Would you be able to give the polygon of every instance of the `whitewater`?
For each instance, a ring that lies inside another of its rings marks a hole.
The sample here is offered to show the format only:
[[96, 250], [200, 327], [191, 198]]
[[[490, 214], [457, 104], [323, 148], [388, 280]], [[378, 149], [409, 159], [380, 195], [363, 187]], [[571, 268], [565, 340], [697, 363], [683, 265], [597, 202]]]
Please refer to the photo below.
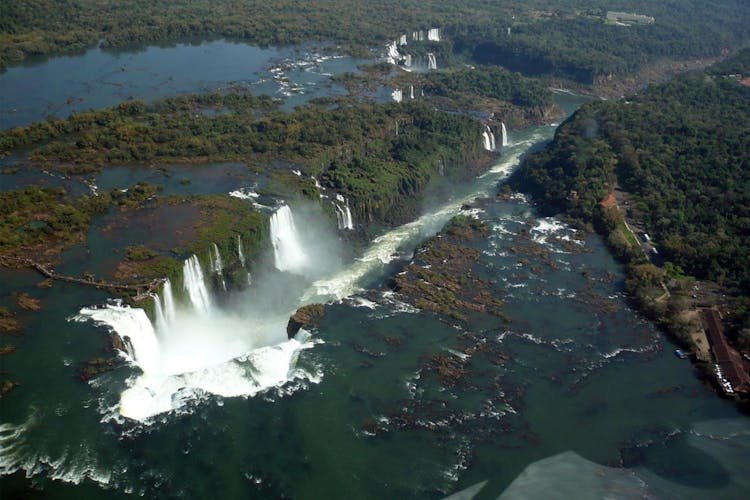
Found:
[[[278, 272], [295, 276], [309, 285], [281, 307], [269, 308], [247, 303], [222, 308], [207, 285], [207, 274], [214, 274], [223, 282], [221, 257], [215, 244], [208, 256], [210, 264], [204, 269], [197, 255], [192, 255], [183, 262], [183, 301], [176, 300], [171, 281], [166, 281], [159, 294], [153, 297], [155, 319], [153, 324], [144, 310], [113, 302], [101, 307], [85, 307], [72, 319], [76, 321], [92, 321], [109, 329], [122, 339], [127, 351], [121, 354], [140, 372], [130, 377], [116, 410], [122, 417], [150, 424], [156, 415], [173, 411], [190, 411], [191, 404], [212, 395], [222, 397], [250, 397], [296, 380], [314, 384], [322, 380], [323, 370], [297, 367], [299, 352], [314, 347], [315, 341], [303, 329], [295, 338], [287, 339], [286, 328], [289, 317], [302, 305], [319, 302], [338, 301], [360, 292], [365, 282], [383, 272], [388, 264], [397, 259], [408, 259], [416, 245], [425, 238], [438, 232], [449, 219], [460, 212], [461, 206], [480, 196], [487, 195], [497, 182], [509, 175], [530, 146], [545, 138], [549, 133], [539, 128], [526, 139], [505, 148], [503, 157], [490, 170], [458, 189], [450, 199], [411, 222], [393, 229], [374, 239], [359, 258], [325, 276], [314, 279], [318, 259], [310, 255], [309, 244], [300, 233], [292, 208], [286, 204], [280, 205], [271, 216], [270, 235], [274, 256], [274, 266]], [[337, 198], [337, 228], [350, 231], [354, 226], [347, 200]]]

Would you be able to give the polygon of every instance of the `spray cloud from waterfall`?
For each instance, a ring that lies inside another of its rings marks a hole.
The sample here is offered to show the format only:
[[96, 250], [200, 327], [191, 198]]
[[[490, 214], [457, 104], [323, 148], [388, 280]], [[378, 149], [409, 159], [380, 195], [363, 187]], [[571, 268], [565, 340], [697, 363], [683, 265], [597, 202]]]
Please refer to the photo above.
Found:
[[[274, 247], [254, 276], [253, 285], [242, 291], [227, 292], [226, 273], [227, 260], [215, 242], [201, 255], [191, 255], [184, 260], [179, 284], [166, 280], [150, 301], [153, 306], [153, 322], [147, 315], [145, 310], [116, 303], [97, 308], [83, 308], [75, 320], [90, 320], [108, 327], [122, 339], [128, 360], [138, 368], [120, 397], [119, 414], [131, 419], [145, 421], [160, 413], [181, 409], [209, 394], [227, 397], [250, 396], [294, 380], [315, 381], [320, 378], [315, 370], [295, 367], [299, 351], [312, 345], [303, 334], [294, 339], [287, 339], [286, 325], [290, 315], [299, 307], [302, 293], [314, 279], [341, 268], [341, 252], [336, 224], [323, 214], [319, 205], [311, 204], [281, 205], [271, 216], [269, 237]], [[232, 250], [244, 268], [245, 259], [240, 240], [232, 240]]]

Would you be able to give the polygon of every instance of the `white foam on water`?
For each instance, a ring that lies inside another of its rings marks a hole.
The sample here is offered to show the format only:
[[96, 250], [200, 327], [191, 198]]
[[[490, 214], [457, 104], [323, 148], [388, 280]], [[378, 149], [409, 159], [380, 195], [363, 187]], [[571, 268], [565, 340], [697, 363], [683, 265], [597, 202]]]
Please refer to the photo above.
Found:
[[55, 480], [77, 485], [86, 480], [90, 480], [102, 486], [109, 486], [112, 482], [112, 471], [106, 468], [98, 466], [92, 457], [93, 455], [83, 443], [72, 450], [68, 449], [62, 451], [58, 458], [53, 458], [45, 452], [41, 452], [28, 444], [28, 434], [34, 431], [39, 424], [33, 411], [26, 421], [20, 424], [0, 423], [0, 476], [13, 474], [18, 471], [24, 471], [27, 478], [43, 474]]
[[[469, 193], [454, 198], [435, 210], [421, 216], [416, 220], [393, 229], [374, 239], [360, 258], [346, 268], [329, 278], [315, 281], [303, 296], [302, 302], [307, 303], [315, 301], [338, 300], [362, 291], [360, 283], [363, 279], [397, 259], [408, 257], [398, 250], [405, 245], [436, 233], [454, 216], [461, 212], [461, 207], [479, 196], [486, 195], [498, 181], [508, 176], [517, 165], [521, 155], [527, 148], [519, 148], [510, 152], [488, 171], [477, 178], [473, 187]], [[530, 145], [537, 141], [528, 141]]]
[[288, 314], [262, 321], [233, 316], [225, 311], [213, 311], [207, 316], [191, 309], [179, 311], [174, 321], [168, 325], [168, 332], [155, 331], [143, 310], [117, 304], [110, 304], [102, 308], [85, 308], [73, 319], [78, 321], [89, 320], [106, 326], [119, 335], [130, 348], [125, 356], [143, 372], [128, 380], [128, 388], [121, 394], [118, 412], [125, 417], [143, 422], [160, 413], [184, 409], [188, 403], [208, 394], [226, 397], [252, 396], [296, 379], [305, 379], [312, 382], [320, 381], [320, 374], [311, 374], [296, 367], [298, 352], [314, 345], [305, 332], [293, 339], [286, 339], [285, 328]]

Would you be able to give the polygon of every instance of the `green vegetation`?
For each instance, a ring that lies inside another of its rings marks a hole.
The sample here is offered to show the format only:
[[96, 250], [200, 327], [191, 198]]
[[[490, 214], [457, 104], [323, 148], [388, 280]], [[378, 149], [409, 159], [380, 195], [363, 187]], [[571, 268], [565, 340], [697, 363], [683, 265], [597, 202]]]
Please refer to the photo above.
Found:
[[83, 196], [75, 200], [67, 199], [63, 190], [30, 186], [25, 188], [0, 193], [0, 213], [4, 214], [0, 222], [0, 256], [29, 257], [28, 251], [51, 251], [56, 247], [63, 248], [81, 240], [85, 235], [91, 220], [95, 215], [104, 213], [108, 208], [110, 198], [106, 195], [97, 197]]
[[[666, 84], [650, 88], [642, 95], [619, 102], [599, 102], [586, 105], [561, 127], [549, 148], [528, 158], [513, 180], [515, 186], [532, 193], [544, 212], [562, 214], [580, 224], [592, 223], [607, 236], [617, 256], [631, 263], [629, 287], [651, 305], [664, 291], [656, 282], [661, 282], [665, 271], [671, 281], [684, 281], [684, 274], [715, 282], [735, 298], [733, 323], [736, 330], [749, 326], [750, 315], [746, 306], [750, 292], [750, 191], [750, 89], [723, 75], [727, 69], [748, 68], [750, 50], [745, 50], [736, 57], [704, 73], [686, 75]], [[623, 214], [615, 207], [605, 208], [601, 201], [617, 187], [629, 193], [631, 217], [640, 221], [656, 243], [661, 257], [669, 263], [663, 270], [648, 264], [641, 250], [622, 232]]]
[[553, 94], [543, 83], [497, 67], [479, 67], [474, 69], [464, 69], [447, 72], [431, 72], [424, 75], [425, 87], [425, 92], [448, 97], [453, 97], [464, 94], [472, 94], [499, 100], [506, 101], [518, 106], [532, 108], [540, 108], [551, 107], [554, 103]]
[[[16, 128], [0, 133], [0, 143], [6, 152], [21, 146], [28, 147], [29, 158], [48, 167], [76, 172], [98, 170], [107, 164], [151, 164], [183, 162], [238, 161], [273, 172], [272, 164], [294, 164], [307, 174], [303, 177], [292, 176], [289, 168], [271, 174], [273, 190], [284, 194], [284, 185], [313, 199], [318, 193], [310, 176], [314, 175], [328, 188], [341, 192], [348, 197], [361, 217], [398, 218], [391, 210], [407, 197], [415, 197], [438, 173], [452, 179], [471, 174], [471, 166], [486, 157], [480, 146], [481, 125], [471, 118], [439, 112], [421, 103], [349, 106], [328, 109], [311, 105], [290, 113], [271, 112], [275, 103], [267, 98], [233, 94], [221, 95], [210, 95], [209, 105], [227, 107], [230, 112], [209, 116], [194, 112], [196, 106], [205, 106], [208, 98], [201, 96], [189, 96], [146, 105], [140, 102], [131, 102], [109, 109], [76, 114], [65, 120], [37, 123], [25, 128]], [[127, 196], [149, 197], [155, 193], [138, 188]], [[46, 131], [47, 124], [54, 132]]]
[[115, 274], [119, 280], [129, 280], [136, 275], [139, 280], [164, 277], [168, 277], [179, 286], [181, 278], [183, 260], [191, 254], [197, 255], [204, 266], [208, 267], [214, 244], [219, 248], [224, 267], [224, 276], [228, 285], [236, 284], [243, 285], [247, 282], [244, 268], [237, 255], [238, 238], [242, 240], [243, 250], [250, 260], [254, 259], [268, 242], [266, 236], [268, 232], [268, 217], [257, 211], [246, 201], [221, 195], [203, 195], [186, 198], [171, 197], [154, 200], [148, 207], [154, 209], [167, 206], [178, 207], [188, 207], [198, 212], [196, 218], [186, 220], [186, 226], [180, 231], [184, 235], [172, 248], [166, 249], [151, 248], [149, 243], [136, 245], [127, 248], [125, 258], [119, 265]]
[[[219, 37], [240, 39], [263, 45], [303, 43], [312, 40], [337, 42], [358, 51], [415, 30], [440, 27], [451, 42], [429, 50], [440, 52], [443, 60], [453, 53], [487, 63], [498, 64], [529, 74], [553, 74], [589, 83], [612, 74], [624, 74], [659, 58], [692, 58], [719, 55], [724, 48], [732, 49], [748, 42], [750, 7], [745, 0], [668, 0], [657, 2], [638, 0], [503, 0], [492, 2], [473, 0], [458, 2], [451, 0], [382, 0], [375, 4], [362, 0], [324, 0], [312, 3], [299, 0], [262, 1], [142, 0], [115, 2], [108, 0], [27, 0], [0, 2], [0, 67], [37, 55], [80, 50], [101, 41], [106, 48], [126, 47], [138, 44]], [[605, 24], [607, 10], [634, 12], [655, 17], [654, 25], [622, 27]], [[421, 50], [414, 43], [415, 54]]]

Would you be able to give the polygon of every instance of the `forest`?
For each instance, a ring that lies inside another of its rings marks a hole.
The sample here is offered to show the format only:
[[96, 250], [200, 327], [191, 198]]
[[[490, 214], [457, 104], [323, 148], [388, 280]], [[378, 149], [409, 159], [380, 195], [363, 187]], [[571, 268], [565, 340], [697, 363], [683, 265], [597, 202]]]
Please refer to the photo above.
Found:
[[[452, 0], [363, 1], [323, 0], [312, 4], [298, 0], [267, 2], [256, 0], [211, 2], [202, 0], [115, 2], [111, 0], [31, 0], [0, 2], [0, 69], [33, 56], [84, 50], [100, 42], [105, 48], [123, 48], [141, 44], [164, 43], [220, 37], [244, 40], [261, 45], [282, 45], [321, 40], [341, 44], [351, 51], [362, 52], [412, 30], [439, 27], [451, 43], [453, 52], [471, 61], [496, 64], [531, 75], [552, 75], [589, 83], [613, 75], [622, 75], [662, 58], [696, 58], [716, 56], [747, 44], [750, 7], [745, 0], [669, 0], [648, 3], [641, 0], [513, 0], [456, 2]], [[607, 10], [634, 12], [655, 17], [656, 23], [646, 26], [614, 26], [604, 21]]]
[[738, 82], [740, 71], [746, 71], [750, 62], [750, 50], [744, 50], [735, 57], [703, 72], [685, 75], [665, 84], [651, 87], [640, 95], [616, 102], [596, 102], [585, 105], [559, 129], [550, 147], [528, 158], [513, 179], [515, 186], [531, 193], [544, 212], [564, 214], [577, 224], [594, 223], [609, 233], [615, 227], [601, 202], [618, 187], [630, 195], [632, 215], [641, 221], [672, 270], [677, 269], [697, 278], [718, 283], [728, 293], [738, 298], [733, 307], [739, 322], [749, 326], [750, 262], [750, 102], [750, 88]]

